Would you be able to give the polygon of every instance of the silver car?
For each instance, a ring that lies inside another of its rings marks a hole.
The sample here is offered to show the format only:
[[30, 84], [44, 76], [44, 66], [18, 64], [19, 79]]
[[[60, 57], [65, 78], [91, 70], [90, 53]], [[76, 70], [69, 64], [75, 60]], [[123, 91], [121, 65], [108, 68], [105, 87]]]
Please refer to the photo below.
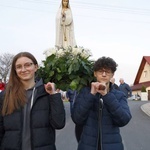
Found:
[[129, 100], [141, 100], [141, 98], [137, 93], [136, 95], [132, 95], [132, 96], [127, 99]]

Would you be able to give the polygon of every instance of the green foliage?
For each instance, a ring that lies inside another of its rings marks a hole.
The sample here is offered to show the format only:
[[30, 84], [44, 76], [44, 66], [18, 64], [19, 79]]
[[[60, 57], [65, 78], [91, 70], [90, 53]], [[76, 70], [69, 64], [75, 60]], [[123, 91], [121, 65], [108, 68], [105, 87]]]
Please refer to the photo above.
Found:
[[146, 92], [146, 87], [143, 85], [141, 89], [141, 92]]
[[87, 86], [94, 80], [93, 73], [93, 65], [94, 61], [90, 60], [89, 58], [91, 55], [89, 51], [81, 47], [77, 48], [73, 48], [69, 47], [66, 49], [58, 49], [60, 50], [55, 49], [47, 50], [45, 53], [47, 57], [46, 56], [46, 60], [43, 61], [43, 68], [42, 66], [38, 69], [37, 74], [39, 78], [43, 78], [44, 82], [46, 83], [50, 81], [55, 83], [57, 88], [64, 90], [72, 89], [73, 90], [80, 90], [82, 87]]

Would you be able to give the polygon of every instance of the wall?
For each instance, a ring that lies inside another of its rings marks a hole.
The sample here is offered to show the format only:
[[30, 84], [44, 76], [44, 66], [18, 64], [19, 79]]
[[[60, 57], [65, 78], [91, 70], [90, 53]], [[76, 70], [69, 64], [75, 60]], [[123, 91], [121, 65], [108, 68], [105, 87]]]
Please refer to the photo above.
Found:
[[146, 61], [146, 63], [143, 70], [140, 78], [139, 83], [150, 81], [150, 66]]

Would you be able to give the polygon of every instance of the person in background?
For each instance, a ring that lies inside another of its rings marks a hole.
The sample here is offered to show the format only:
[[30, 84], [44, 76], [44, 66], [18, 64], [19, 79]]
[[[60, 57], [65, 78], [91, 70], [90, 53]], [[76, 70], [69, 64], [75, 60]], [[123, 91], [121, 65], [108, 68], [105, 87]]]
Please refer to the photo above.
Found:
[[5, 83], [2, 82], [2, 79], [0, 79], [0, 92], [4, 90], [5, 88]]
[[67, 92], [60, 89], [56, 89], [56, 92], [61, 94], [61, 97], [63, 101], [67, 100], [66, 93]]
[[127, 83], [125, 83], [123, 78], [120, 78], [119, 83], [120, 81], [119, 89], [120, 87], [120, 89], [126, 96], [128, 98], [132, 96], [132, 91], [130, 87]]
[[115, 77], [111, 78], [110, 82], [112, 83], [112, 87], [117, 90], [120, 90], [118, 86], [115, 82], [115, 78], [113, 78]]
[[124, 150], [123, 145], [119, 127], [122, 127], [128, 124], [131, 118], [131, 113], [127, 101], [126, 97], [121, 91], [113, 89], [110, 83], [110, 79], [113, 77], [115, 72], [117, 68], [117, 64], [112, 58], [108, 57], [101, 57], [95, 62], [94, 67], [94, 75], [97, 81], [91, 83], [91, 87], [86, 87], [81, 90], [77, 96], [73, 106], [72, 115], [73, 122], [77, 125], [82, 125], [83, 129], [79, 141], [77, 150]]
[[74, 25], [72, 13], [71, 8], [69, 2], [69, 0], [62, 0], [61, 3], [61, 4], [57, 13], [56, 18], [56, 36], [55, 47], [59, 49], [60, 48], [65, 48], [69, 46], [74, 47], [76, 47], [77, 46], [74, 33]]
[[60, 93], [56, 93], [55, 87], [54, 83], [49, 82], [44, 85], [42, 79], [36, 82], [35, 79], [35, 74], [38, 68], [38, 64], [36, 59], [31, 53], [27, 52], [20, 52], [13, 58], [11, 70], [9, 80], [6, 89], [3, 93], [2, 97], [0, 97], [0, 149], [2, 150], [6, 149], [13, 150], [56, 150], [55, 141], [55, 136], [56, 138], [55, 131], [57, 129], [62, 129], [65, 125], [65, 111], [63, 103], [61, 99]]
[[68, 89], [66, 92], [66, 96], [68, 100], [70, 103], [70, 113], [72, 113], [72, 110], [75, 98], [77, 94], [77, 91], [75, 90]]

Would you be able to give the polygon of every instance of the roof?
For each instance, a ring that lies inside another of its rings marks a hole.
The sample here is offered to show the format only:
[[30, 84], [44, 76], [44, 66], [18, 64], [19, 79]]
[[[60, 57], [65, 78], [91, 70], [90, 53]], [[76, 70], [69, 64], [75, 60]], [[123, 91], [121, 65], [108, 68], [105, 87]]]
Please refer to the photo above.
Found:
[[131, 86], [132, 91], [139, 90], [141, 90], [143, 85], [144, 86], [146, 87], [146, 88], [150, 86], [150, 81], [148, 81], [146, 82], [138, 83], [138, 84]]
[[145, 65], [146, 63], [147, 62], [150, 66], [150, 56], [143, 56], [141, 63], [139, 67], [139, 69], [137, 74], [133, 85], [139, 84], [139, 81], [142, 73]]

